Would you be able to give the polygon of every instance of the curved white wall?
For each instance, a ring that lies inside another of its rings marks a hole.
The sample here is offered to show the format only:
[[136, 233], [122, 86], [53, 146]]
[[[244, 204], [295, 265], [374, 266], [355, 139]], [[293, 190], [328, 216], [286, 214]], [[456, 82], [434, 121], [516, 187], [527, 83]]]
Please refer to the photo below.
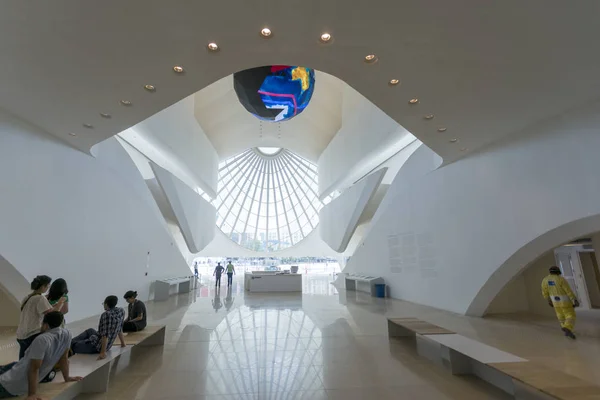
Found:
[[[140, 174], [128, 155], [114, 137], [94, 147], [95, 158], [69, 147], [36, 128], [0, 111], [0, 181], [2, 185], [0, 201], [0, 252], [28, 281], [38, 274], [47, 274], [54, 278], [62, 277], [68, 280], [71, 302], [69, 321], [97, 314], [101, 311], [100, 302], [109, 294], [121, 295], [128, 289], [136, 289], [144, 299], [148, 297], [151, 282], [159, 277], [189, 275], [189, 268], [175, 246], [164, 222], [159, 220], [151, 195]], [[7, 287], [13, 296], [20, 299], [27, 290], [20, 287]], [[4, 282], [6, 270], [0, 271], [0, 279]]]
[[594, 103], [585, 109], [535, 126], [482, 152], [436, 170], [438, 160], [433, 152], [422, 146], [401, 169], [372, 221], [371, 230], [348, 264], [347, 271], [365, 271], [385, 277], [392, 296], [456, 312], [482, 315], [492, 300], [513, 277], [521, 272], [524, 267], [553, 247], [578, 235], [600, 230], [596, 216], [600, 215], [600, 158], [597, 153], [600, 148], [600, 103]]

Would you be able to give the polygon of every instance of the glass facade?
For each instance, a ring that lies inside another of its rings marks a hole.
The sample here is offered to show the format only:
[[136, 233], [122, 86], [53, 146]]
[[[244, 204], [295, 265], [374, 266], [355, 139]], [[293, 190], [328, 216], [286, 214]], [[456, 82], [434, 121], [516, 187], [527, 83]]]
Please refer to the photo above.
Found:
[[269, 148], [252, 148], [219, 164], [219, 182], [218, 193], [215, 203], [217, 210], [217, 225], [229, 238], [240, 245], [252, 250], [265, 252], [281, 250], [295, 245], [307, 236], [318, 225], [318, 213], [323, 204], [318, 197], [318, 181], [317, 166], [287, 149]]

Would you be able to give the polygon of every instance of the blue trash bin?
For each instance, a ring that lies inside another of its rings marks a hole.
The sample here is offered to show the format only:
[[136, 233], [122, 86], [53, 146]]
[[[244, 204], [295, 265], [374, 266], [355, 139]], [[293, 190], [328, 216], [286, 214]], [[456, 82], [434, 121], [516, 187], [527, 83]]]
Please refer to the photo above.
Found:
[[375, 284], [376, 293], [376, 297], [381, 298], [385, 298], [385, 289], [386, 285], [384, 284]]

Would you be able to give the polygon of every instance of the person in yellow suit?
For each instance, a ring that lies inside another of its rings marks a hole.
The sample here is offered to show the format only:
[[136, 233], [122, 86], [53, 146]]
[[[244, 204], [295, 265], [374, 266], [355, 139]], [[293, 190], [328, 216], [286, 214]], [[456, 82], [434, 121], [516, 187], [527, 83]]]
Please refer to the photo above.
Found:
[[553, 266], [548, 269], [550, 274], [542, 280], [542, 295], [547, 300], [549, 305], [554, 308], [555, 312], [565, 336], [576, 339], [576, 337], [573, 332], [576, 319], [575, 307], [579, 307], [579, 303], [568, 283], [561, 275], [561, 270], [557, 266]]

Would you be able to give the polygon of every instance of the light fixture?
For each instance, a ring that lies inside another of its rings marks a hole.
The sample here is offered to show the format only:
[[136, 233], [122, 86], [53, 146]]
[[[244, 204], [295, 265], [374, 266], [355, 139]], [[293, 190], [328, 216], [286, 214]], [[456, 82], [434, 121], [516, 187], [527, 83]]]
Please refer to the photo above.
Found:
[[436, 130], [438, 130], [438, 132], [444, 132], [448, 129], [445, 127], [440, 127]]
[[86, 128], [89, 129], [93, 129], [93, 125], [92, 125], [88, 123], [83, 123], [85, 124], [81, 124]]
[[458, 139], [457, 138], [453, 138], [449, 140], [450, 143], [454, 143], [458, 142]]
[[271, 37], [272, 33], [272, 31], [268, 28], [266, 27], [262, 29], [261, 32], [260, 32], [263, 37], [267, 38]]
[[129, 100], [122, 100], [120, 101], [121, 105], [126, 106], [131, 106], [132, 104], [133, 103]]
[[332, 37], [331, 34], [327, 33], [323, 33], [320, 37], [321, 42], [326, 43], [330, 41]]
[[219, 50], [219, 46], [216, 43], [212, 42], [207, 45], [208, 50], [215, 52]]
[[409, 104], [413, 105], [418, 103], [420, 101], [416, 98], [411, 99], [409, 100]]
[[377, 56], [373, 54], [366, 55], [364, 59], [366, 63], [373, 63], [377, 61]]
[[107, 113], [100, 113], [100, 115], [102, 118], [109, 119], [111, 118], [111, 115]]
[[434, 115], [432, 114], [428, 114], [424, 116], [425, 121], [426, 120], [430, 120], [434, 118]]
[[469, 150], [465, 147], [464, 147], [459, 150], [462, 152], [463, 152], [467, 150]]
[[144, 89], [150, 92], [155, 92], [156, 90], [155, 86], [149, 84], [145, 84], [147, 85], [144, 85]]
[[74, 137], [78, 136], [76, 134], [71, 132], [71, 133], [68, 134], [73, 137]]
[[398, 85], [400, 81], [397, 79], [392, 79], [389, 81], [389, 85], [393, 86]]
[[173, 70], [174, 72], [179, 74], [184, 72], [184, 68], [181, 66], [177, 65], [173, 67]]

